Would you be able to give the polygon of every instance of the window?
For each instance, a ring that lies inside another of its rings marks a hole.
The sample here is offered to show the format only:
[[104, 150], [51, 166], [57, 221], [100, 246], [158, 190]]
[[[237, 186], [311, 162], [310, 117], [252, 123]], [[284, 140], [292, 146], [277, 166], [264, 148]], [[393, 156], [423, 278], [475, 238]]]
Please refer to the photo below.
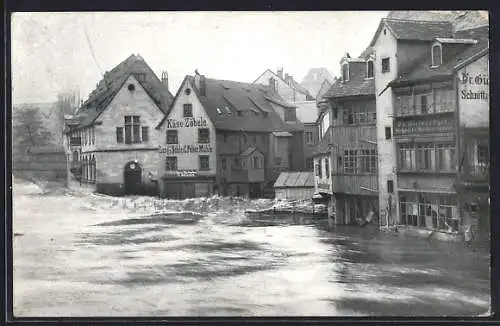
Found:
[[360, 149], [362, 150], [358, 150], [360, 161], [360, 172], [363, 173], [376, 173], [377, 171], [377, 153], [376, 149]]
[[145, 126], [146, 127], [142, 127], [142, 141], [144, 142], [148, 142], [149, 140], [149, 127]]
[[435, 144], [435, 150], [437, 165], [437, 171], [451, 172], [455, 170], [455, 148], [450, 145], [439, 144]]
[[382, 73], [385, 73], [390, 71], [390, 58], [383, 58], [381, 62], [382, 64]]
[[342, 65], [342, 77], [343, 81], [348, 81], [349, 79], [349, 67], [348, 63], [346, 63]]
[[243, 116], [243, 112], [240, 110], [238, 111], [237, 112], [238, 116], [242, 117]]
[[178, 131], [176, 130], [167, 130], [167, 144], [178, 144]]
[[193, 117], [192, 106], [192, 104], [184, 104], [183, 107], [183, 117]]
[[342, 121], [344, 125], [370, 124], [376, 123], [376, 112], [372, 109], [367, 107], [353, 106], [345, 106], [342, 111], [343, 113]]
[[356, 173], [357, 171], [357, 152], [358, 151], [350, 149], [352, 150], [344, 150], [344, 159], [343, 157], [344, 165], [344, 173]]
[[136, 72], [135, 77], [138, 81], [143, 82], [145, 81], [145, 74], [143, 73], [137, 73]]
[[309, 144], [313, 144], [314, 142], [313, 136], [313, 132], [311, 131], [306, 131], [305, 133], [306, 139], [306, 143]]
[[222, 113], [221, 109], [218, 107], [216, 109], [218, 114], [221, 115]]
[[255, 156], [253, 157], [252, 168], [256, 169], [260, 168], [259, 163], [259, 157]]
[[367, 78], [373, 78], [374, 76], [374, 65], [373, 60], [368, 60], [367, 63]]
[[169, 171], [173, 171], [177, 170], [177, 157], [175, 156], [170, 156], [166, 158], [166, 170]]
[[257, 139], [256, 135], [253, 135], [253, 143], [256, 144], [257, 143]]
[[296, 121], [296, 111], [297, 110], [293, 109], [288, 108], [290, 109], [285, 109], [285, 121]]
[[226, 170], [227, 166], [227, 163], [226, 158], [222, 158], [221, 161], [221, 166], [222, 170]]
[[123, 127], [116, 127], [116, 139], [117, 143], [122, 143], [124, 142]]
[[321, 160], [320, 158], [316, 164], [315, 171], [316, 176], [319, 176], [317, 177], [322, 178], [322, 171], [321, 164]]
[[388, 180], [387, 183], [387, 189], [388, 193], [393, 193], [394, 191], [394, 184], [393, 180]]
[[228, 136], [226, 132], [224, 132], [223, 135], [223, 141], [226, 142], [227, 142], [228, 138]]
[[477, 160], [480, 165], [485, 165], [489, 164], [489, 152], [488, 145], [486, 144], [477, 144]]
[[190, 88], [186, 88], [184, 92], [186, 95], [190, 95], [191, 91], [191, 89]]
[[209, 156], [207, 155], [200, 155], [199, 158], [199, 169], [202, 170], [209, 170]]
[[140, 117], [138, 116], [125, 116], [124, 121], [125, 119], [125, 143], [129, 144], [132, 143], [140, 143], [141, 139], [140, 130]]
[[78, 162], [78, 151], [74, 151], [73, 154], [73, 162]]
[[313, 158], [307, 158], [306, 161], [306, 169], [310, 171], [314, 169], [314, 162]]
[[433, 149], [433, 148], [432, 144], [419, 144], [421, 145], [417, 145], [416, 152], [416, 169], [419, 170], [430, 170], [432, 165], [431, 156]]
[[386, 140], [390, 140], [391, 138], [391, 127], [385, 127], [385, 138]]
[[247, 141], [247, 135], [245, 134], [242, 135], [243, 141], [246, 145]]
[[442, 64], [442, 46], [439, 44], [437, 44], [432, 47], [432, 66], [435, 67], [436, 67]]
[[198, 143], [208, 143], [210, 142], [209, 133], [209, 129], [205, 128], [202, 128], [198, 129]]
[[275, 165], [281, 165], [282, 161], [281, 157], [276, 157], [275, 160]]
[[428, 104], [429, 95], [420, 95], [420, 108], [421, 114], [425, 114], [429, 113], [429, 102]]
[[325, 175], [327, 179], [330, 177], [329, 160], [328, 158], [325, 158], [324, 162], [325, 168]]
[[241, 169], [242, 165], [241, 162], [241, 158], [234, 158], [233, 163], [233, 169]]

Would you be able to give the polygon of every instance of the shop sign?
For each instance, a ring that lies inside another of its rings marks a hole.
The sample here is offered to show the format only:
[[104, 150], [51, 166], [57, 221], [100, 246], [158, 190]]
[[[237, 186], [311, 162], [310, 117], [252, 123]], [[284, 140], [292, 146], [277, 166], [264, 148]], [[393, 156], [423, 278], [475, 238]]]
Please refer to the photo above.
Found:
[[205, 119], [201, 118], [188, 117], [180, 120], [176, 119], [167, 119], [167, 128], [174, 129], [178, 128], [182, 128], [207, 127], [208, 123]]
[[209, 144], [184, 145], [180, 144], [176, 144], [172, 145], [168, 145], [165, 147], [161, 147], [159, 151], [162, 154], [180, 154], [201, 153], [212, 153], [213, 149], [211, 145]]
[[397, 136], [416, 135], [430, 133], [446, 133], [453, 132], [454, 125], [451, 119], [447, 119], [439, 118], [440, 119], [414, 120], [396, 120], [394, 128], [394, 135]]
[[187, 169], [185, 170], [167, 171], [166, 170], [165, 175], [169, 176], [184, 177], [193, 177], [198, 175], [198, 171], [191, 169]]

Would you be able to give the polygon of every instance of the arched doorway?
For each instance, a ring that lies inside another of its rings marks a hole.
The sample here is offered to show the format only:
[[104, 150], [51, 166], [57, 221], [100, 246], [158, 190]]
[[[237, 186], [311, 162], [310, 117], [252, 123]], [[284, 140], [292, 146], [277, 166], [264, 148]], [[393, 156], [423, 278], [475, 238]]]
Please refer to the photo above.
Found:
[[141, 189], [142, 177], [142, 168], [139, 163], [135, 161], [131, 161], [126, 164], [124, 170], [124, 190], [125, 194], [139, 194]]

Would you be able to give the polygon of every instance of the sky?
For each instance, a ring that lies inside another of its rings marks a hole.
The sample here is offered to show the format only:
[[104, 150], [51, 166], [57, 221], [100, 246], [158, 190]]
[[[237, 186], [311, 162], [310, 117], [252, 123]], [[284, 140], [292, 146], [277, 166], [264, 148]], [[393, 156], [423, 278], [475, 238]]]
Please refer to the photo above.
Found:
[[174, 95], [186, 74], [194, 74], [195, 69], [210, 78], [253, 82], [268, 68], [274, 71], [279, 67], [300, 82], [310, 68], [325, 67], [336, 77], [340, 74], [340, 60], [346, 51], [352, 56], [358, 56], [369, 44], [382, 18], [388, 15], [387, 11], [324, 11], [320, 12], [107, 12], [14, 13], [12, 17], [12, 103], [35, 103], [55, 101], [58, 94], [78, 90], [82, 99], [86, 99], [104, 74], [132, 54], [140, 54], [158, 76], [165, 70], [169, 76], [169, 89]]

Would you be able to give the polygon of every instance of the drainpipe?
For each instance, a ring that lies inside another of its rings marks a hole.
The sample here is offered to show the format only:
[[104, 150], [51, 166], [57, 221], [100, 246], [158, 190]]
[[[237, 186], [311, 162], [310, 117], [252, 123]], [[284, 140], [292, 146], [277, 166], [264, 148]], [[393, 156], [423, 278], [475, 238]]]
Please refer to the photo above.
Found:
[[460, 183], [461, 177], [460, 173], [461, 167], [461, 163], [459, 166], [460, 159], [462, 156], [461, 150], [460, 119], [459, 92], [458, 87], [459, 84], [457, 71], [454, 71], [452, 77], [453, 75], [453, 87], [455, 91], [455, 104], [454, 102], [455, 110], [455, 136], [456, 154], [456, 162], [455, 160], [456, 167], [456, 171], [455, 190], [457, 194], [457, 198], [456, 202], [457, 206], [457, 211], [459, 215], [459, 229], [463, 229], [463, 214], [461, 204], [461, 190]]

